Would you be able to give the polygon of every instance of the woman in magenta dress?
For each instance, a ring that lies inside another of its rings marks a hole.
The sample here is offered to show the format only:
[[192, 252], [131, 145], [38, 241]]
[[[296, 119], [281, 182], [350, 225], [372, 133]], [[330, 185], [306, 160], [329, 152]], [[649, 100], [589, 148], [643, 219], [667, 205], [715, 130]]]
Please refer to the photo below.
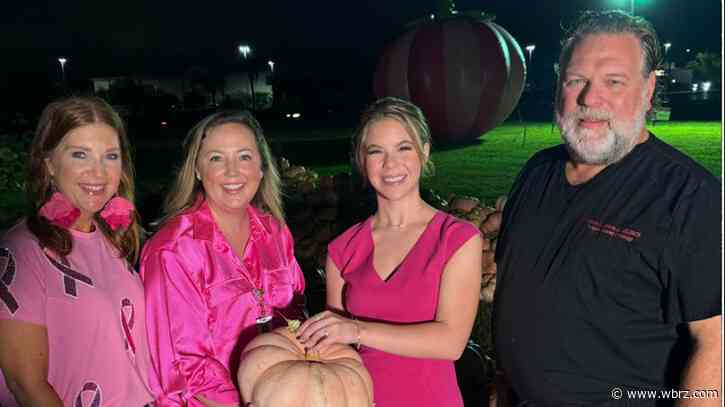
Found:
[[457, 383], [453, 361], [459, 358], [467, 343], [476, 314], [479, 297], [482, 238], [473, 225], [432, 208], [422, 200], [419, 190], [420, 176], [431, 169], [429, 129], [420, 109], [409, 102], [394, 98], [384, 98], [372, 104], [364, 114], [355, 137], [354, 158], [358, 169], [376, 192], [378, 208], [374, 215], [349, 229], [329, 244], [326, 269], [328, 310], [304, 322], [299, 331], [300, 339], [313, 351], [333, 343], [346, 343], [358, 346], [363, 360], [373, 379], [375, 407], [425, 406], [463, 406]]
[[240, 404], [239, 394], [234, 380], [241, 350], [259, 332], [285, 322], [281, 317], [302, 318], [304, 279], [293, 253], [293, 240], [284, 220], [279, 189], [279, 177], [259, 123], [247, 112], [220, 112], [203, 119], [190, 132], [186, 147], [187, 154], [165, 206], [166, 216], [159, 231], [144, 246], [140, 263], [147, 304], [147, 322], [152, 368], [150, 383], [158, 407], [183, 406], [196, 407]]

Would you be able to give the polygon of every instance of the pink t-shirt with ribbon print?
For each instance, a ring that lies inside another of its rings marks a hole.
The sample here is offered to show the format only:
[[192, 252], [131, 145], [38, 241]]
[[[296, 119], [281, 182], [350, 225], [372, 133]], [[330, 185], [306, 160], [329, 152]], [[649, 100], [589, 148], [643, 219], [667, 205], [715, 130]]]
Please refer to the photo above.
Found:
[[[73, 251], [64, 259], [44, 251], [23, 222], [10, 230], [0, 242], [0, 319], [13, 319], [44, 326], [48, 334], [48, 381], [66, 406], [87, 407], [142, 406], [153, 399], [148, 384], [149, 355], [146, 341], [143, 288], [139, 277], [124, 259], [117, 257], [117, 252], [98, 229], [89, 233], [70, 230], [73, 240]], [[9, 407], [17, 405], [0, 374], [0, 406]]]
[[294, 243], [288, 228], [250, 205], [247, 210], [250, 226], [250, 237], [242, 258], [235, 254], [216, 224], [206, 201], [199, 199], [191, 209], [169, 221], [151, 238], [144, 248], [141, 260], [141, 272], [146, 292], [148, 338], [153, 368], [150, 379], [157, 406], [202, 406], [193, 396], [200, 395], [220, 403], [240, 403], [235, 381], [241, 350], [259, 331], [261, 323], [274, 316], [267, 326], [272, 327], [285, 323], [281, 316], [298, 319], [302, 317], [304, 306], [304, 278], [293, 254]]

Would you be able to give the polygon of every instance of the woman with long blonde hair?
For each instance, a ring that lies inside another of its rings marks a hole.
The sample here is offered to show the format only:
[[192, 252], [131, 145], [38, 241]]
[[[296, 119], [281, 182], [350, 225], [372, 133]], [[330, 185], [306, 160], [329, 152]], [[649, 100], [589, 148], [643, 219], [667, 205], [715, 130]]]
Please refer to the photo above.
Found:
[[258, 333], [283, 323], [283, 318], [302, 318], [304, 279], [293, 253], [293, 239], [284, 221], [280, 195], [280, 179], [273, 159], [259, 124], [249, 112], [216, 112], [202, 120], [190, 131], [186, 144], [186, 155], [172, 190], [167, 198], [160, 229], [145, 245], [141, 259], [141, 272], [146, 292], [148, 333], [153, 369], [151, 384], [158, 406], [199, 406], [238, 405], [240, 400], [234, 379], [241, 350]]

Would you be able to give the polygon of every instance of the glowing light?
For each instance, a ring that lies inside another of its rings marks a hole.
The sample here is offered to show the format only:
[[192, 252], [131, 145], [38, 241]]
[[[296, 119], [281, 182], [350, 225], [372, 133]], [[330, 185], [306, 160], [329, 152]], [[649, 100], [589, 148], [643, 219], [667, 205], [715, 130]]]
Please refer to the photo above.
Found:
[[536, 48], [537, 47], [533, 44], [530, 44], [526, 46], [525, 49], [528, 53], [529, 61], [529, 65], [532, 65], [532, 56], [533, 52]]
[[708, 81], [709, 82], [703, 82], [702, 85], [702, 91], [704, 92], [708, 92], [710, 90], [712, 83]]
[[299, 113], [294, 113], [290, 116], [295, 119], [302, 117], [301, 116], [301, 114]]
[[65, 81], [65, 76], [64, 65], [66, 64], [67, 60], [65, 57], [62, 57], [58, 58], [58, 60], [59, 64], [60, 62], [62, 74], [62, 79], [64, 83]]
[[252, 52], [252, 50], [250, 46], [245, 44], [241, 45], [239, 45], [238, 48], [239, 53], [242, 54], [243, 58], [247, 59], [248, 57]]

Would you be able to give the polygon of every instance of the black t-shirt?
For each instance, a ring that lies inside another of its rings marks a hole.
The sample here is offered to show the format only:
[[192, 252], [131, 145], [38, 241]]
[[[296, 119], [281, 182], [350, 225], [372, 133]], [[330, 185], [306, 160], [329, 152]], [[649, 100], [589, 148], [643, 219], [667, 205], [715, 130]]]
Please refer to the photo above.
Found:
[[[506, 373], [519, 397], [539, 405], [579, 405], [590, 403], [601, 405], [612, 402], [612, 388], [667, 390], [665, 377], [682, 323], [704, 319], [721, 313], [721, 207], [720, 182], [697, 163], [650, 134], [649, 138], [619, 162], [608, 167], [584, 184], [573, 186], [567, 182], [564, 172], [568, 154], [562, 145], [537, 153], [523, 169], [513, 187], [503, 215], [503, 223], [496, 255], [498, 270], [494, 310], [494, 332], [498, 364]], [[653, 405], [652, 401], [641, 404], [628, 399], [627, 405]]]

